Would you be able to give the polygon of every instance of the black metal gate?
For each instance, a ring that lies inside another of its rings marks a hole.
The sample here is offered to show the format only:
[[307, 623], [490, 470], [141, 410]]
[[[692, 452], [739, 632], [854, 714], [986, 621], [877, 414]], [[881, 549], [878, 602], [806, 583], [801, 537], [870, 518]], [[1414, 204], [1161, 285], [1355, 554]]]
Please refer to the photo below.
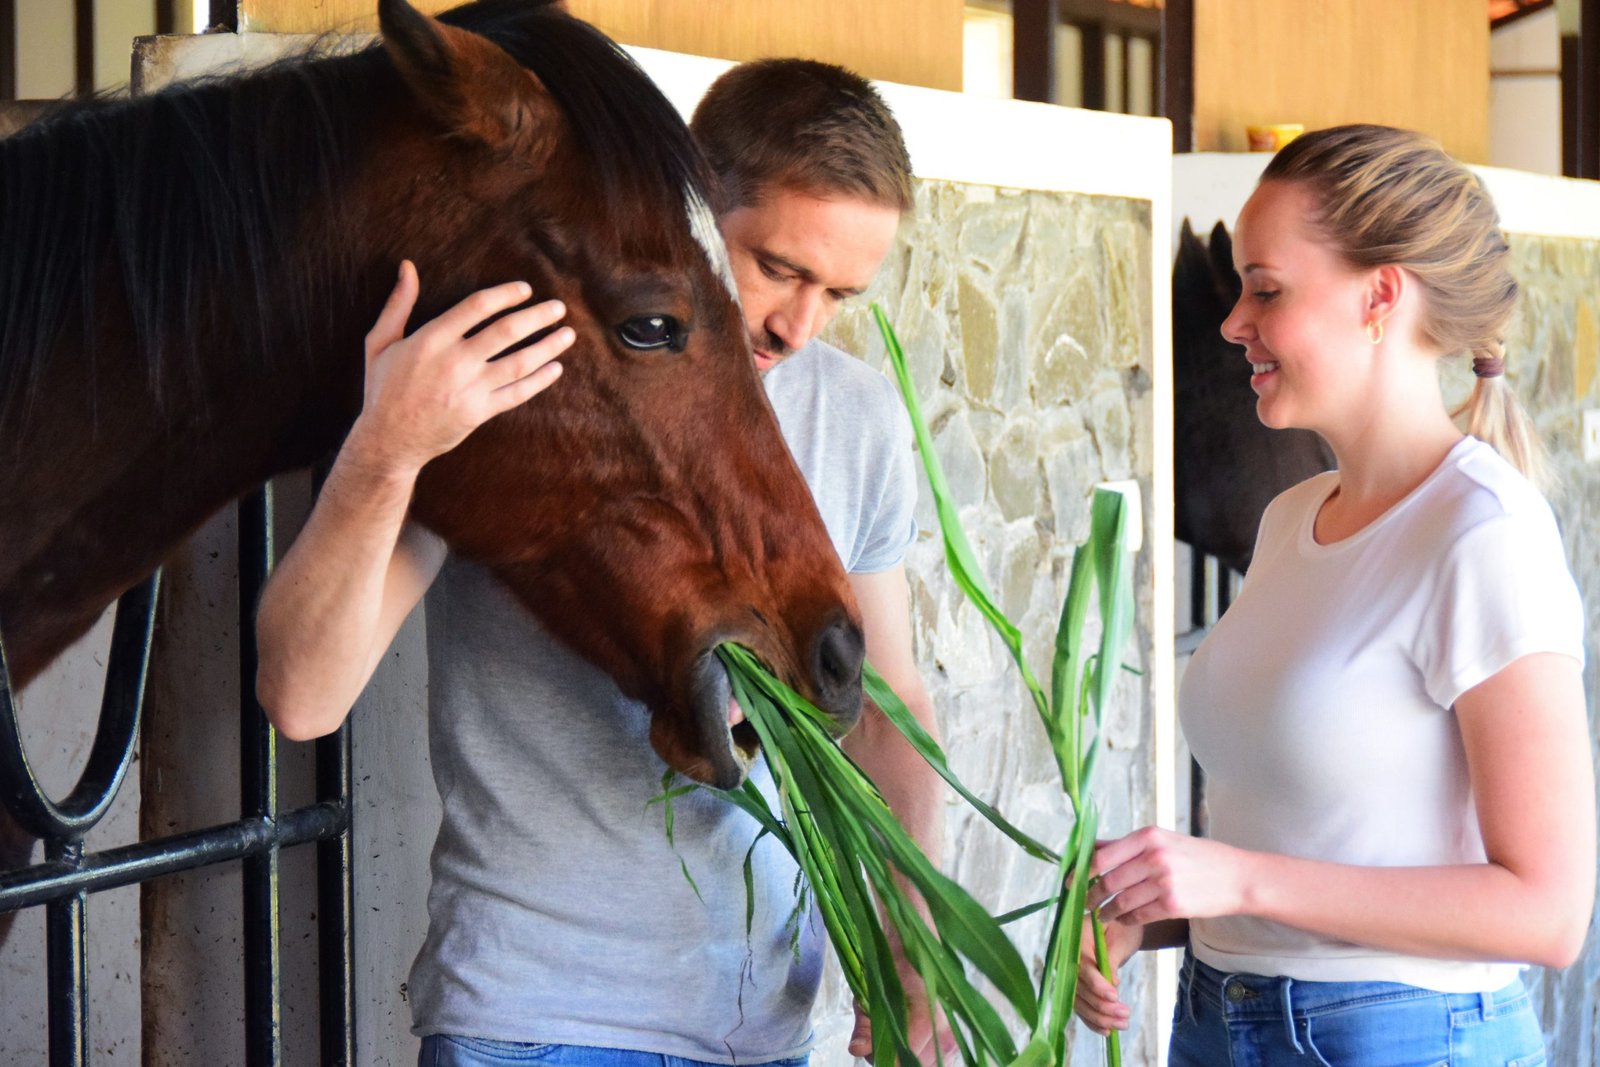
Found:
[[[1174, 646], [1176, 657], [1180, 659], [1190, 656], [1229, 606], [1242, 576], [1214, 557], [1206, 556], [1191, 548], [1189, 591], [1188, 630], [1176, 635]], [[1189, 832], [1203, 837], [1205, 829], [1205, 785], [1203, 771], [1191, 757], [1189, 761]]]
[[111, 806], [138, 744], [160, 572], [122, 596], [117, 608], [99, 723], [86, 768], [69, 797], [57, 803], [45, 794], [27, 760], [0, 641], [0, 797], [16, 821], [45, 842], [45, 862], [0, 874], [0, 913], [36, 906], [46, 908], [50, 1065], [86, 1065], [89, 1047], [86, 931], [90, 893], [141, 883], [168, 874], [235, 860], [242, 860], [246, 1063], [253, 1067], [281, 1064], [281, 954], [279, 912], [279, 855], [282, 848], [317, 841], [320, 1037], [323, 1064], [354, 1064], [353, 903], [351, 852], [351, 754], [349, 725], [315, 743], [315, 803], [286, 813], [278, 810], [276, 735], [253, 697], [256, 666], [254, 608], [273, 561], [271, 486], [245, 497], [239, 504], [241, 816], [236, 822], [86, 854], [82, 839]]

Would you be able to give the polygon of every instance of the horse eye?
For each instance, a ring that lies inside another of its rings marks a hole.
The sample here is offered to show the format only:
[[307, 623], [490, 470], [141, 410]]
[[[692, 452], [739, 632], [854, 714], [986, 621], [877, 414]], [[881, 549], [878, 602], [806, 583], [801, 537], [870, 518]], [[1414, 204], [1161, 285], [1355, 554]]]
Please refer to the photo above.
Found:
[[668, 348], [675, 352], [681, 352], [683, 348], [684, 333], [681, 323], [673, 317], [657, 315], [637, 317], [626, 321], [617, 327], [618, 336], [626, 346], [638, 350], [649, 350]]

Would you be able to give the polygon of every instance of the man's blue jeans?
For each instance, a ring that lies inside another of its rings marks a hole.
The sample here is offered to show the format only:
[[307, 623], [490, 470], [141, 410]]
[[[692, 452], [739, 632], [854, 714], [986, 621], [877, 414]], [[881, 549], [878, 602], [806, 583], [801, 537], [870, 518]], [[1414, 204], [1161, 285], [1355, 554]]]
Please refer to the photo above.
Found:
[[[544, 1067], [722, 1067], [708, 1062], [652, 1053], [574, 1045], [535, 1044], [489, 1040], [448, 1035], [431, 1035], [423, 1039], [418, 1062], [419, 1067], [509, 1067], [521, 1064], [538, 1064]], [[809, 1055], [755, 1064], [750, 1067], [807, 1067]]]
[[1546, 1063], [1542, 1034], [1521, 979], [1493, 993], [1444, 993], [1401, 984], [1374, 982], [1306, 982], [1278, 977], [1224, 974], [1189, 956], [1185, 958], [1174, 1017], [1169, 1067], [1279, 1067], [1537, 1067]]

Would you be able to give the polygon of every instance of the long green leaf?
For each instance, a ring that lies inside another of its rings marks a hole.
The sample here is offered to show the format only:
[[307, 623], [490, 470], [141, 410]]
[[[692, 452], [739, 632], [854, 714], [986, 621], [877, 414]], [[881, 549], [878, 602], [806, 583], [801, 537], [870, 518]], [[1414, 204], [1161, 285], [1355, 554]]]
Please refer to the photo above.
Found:
[[915, 394], [907, 362], [897, 336], [880, 307], [874, 303], [872, 309], [909, 414], [943, 534], [947, 561], [953, 577], [968, 598], [988, 620], [1010, 652], [1035, 703], [1037, 711], [1048, 727], [1049, 707], [1043, 692], [1024, 656], [1021, 633], [999, 608], [990, 593], [972, 549], [959, 520], [959, 516]]
[[984, 818], [1035, 858], [1054, 863], [1058, 858], [1055, 852], [1012, 824], [997, 810], [970, 791], [949, 766], [943, 750], [915, 718], [870, 663], [865, 663], [863, 673], [864, 686], [867, 695], [935, 771]]

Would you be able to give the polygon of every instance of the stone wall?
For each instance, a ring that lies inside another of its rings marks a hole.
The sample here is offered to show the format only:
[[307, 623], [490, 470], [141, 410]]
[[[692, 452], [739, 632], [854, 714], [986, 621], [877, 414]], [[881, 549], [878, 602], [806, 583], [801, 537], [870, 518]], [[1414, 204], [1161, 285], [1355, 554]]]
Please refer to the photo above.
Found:
[[[1506, 341], [1508, 374], [1548, 448], [1556, 483], [1552, 498], [1574, 577], [1584, 598], [1586, 617], [1585, 687], [1588, 695], [1591, 742], [1600, 734], [1600, 463], [1584, 463], [1579, 433], [1582, 410], [1600, 408], [1600, 240], [1511, 235], [1515, 272], [1523, 289], [1521, 306]], [[1597, 1007], [1600, 1003], [1600, 920], [1592, 917], [1585, 952], [1578, 962], [1561, 972], [1534, 968], [1530, 973], [1552, 1064], [1600, 1063]], [[1463, 368], [1452, 367], [1453, 394], [1465, 395], [1468, 377]]]
[[[1150, 204], [1145, 201], [1074, 194], [1005, 191], [986, 186], [923, 181], [916, 210], [866, 299], [842, 314], [826, 336], [876, 367], [887, 366], [868, 303], [881, 302], [902, 338], [924, 412], [965, 526], [1002, 608], [1023, 631], [1034, 673], [1046, 677], [1073, 548], [1087, 537], [1090, 493], [1098, 481], [1136, 478], [1148, 502], [1152, 469]], [[1045, 736], [1006, 650], [956, 587], [944, 562], [931, 496], [924, 482], [918, 508], [919, 538], [908, 559], [916, 650], [956, 773], [1027, 831], [1048, 842], [1064, 842], [1072, 821]], [[1127, 662], [1146, 674], [1123, 673], [1107, 722], [1107, 740], [1094, 789], [1108, 834], [1153, 821], [1153, 757], [1149, 747], [1153, 701], [1146, 669], [1151, 653], [1151, 544], [1138, 555], [1135, 584], [1140, 600]], [[946, 869], [997, 914], [1051, 895], [1052, 870], [1026, 856], [952, 795], [947, 812]], [[819, 1009], [817, 1067], [849, 1063], [842, 1050], [852, 1021], [848, 993], [834, 971]], [[1156, 1063], [1156, 996], [1143, 962], [1129, 980], [1143, 1006], [1124, 1048], [1128, 1064]], [[1040, 968], [1048, 929], [1043, 915], [1010, 928], [1026, 960]], [[1099, 1039], [1079, 1028], [1089, 1062], [1097, 1062]]]

